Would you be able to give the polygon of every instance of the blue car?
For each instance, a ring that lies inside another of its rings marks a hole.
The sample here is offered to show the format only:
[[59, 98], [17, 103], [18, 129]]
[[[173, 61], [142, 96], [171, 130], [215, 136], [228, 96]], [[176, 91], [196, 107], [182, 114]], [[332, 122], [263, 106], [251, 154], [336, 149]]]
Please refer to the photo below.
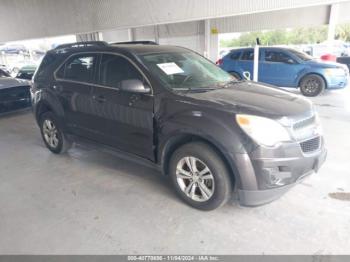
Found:
[[[338, 63], [328, 62], [318, 60], [302, 52], [290, 48], [270, 47], [261, 47], [259, 50], [259, 66], [258, 81], [282, 87], [292, 87], [296, 88], [300, 87], [302, 94], [306, 96], [316, 96], [321, 93], [325, 89], [332, 89], [343, 88], [347, 86], [349, 75], [349, 71], [346, 66]], [[238, 79], [243, 78], [243, 72], [247, 71], [253, 74], [253, 70], [254, 48], [243, 48], [233, 50], [222, 58], [218, 63], [221, 68], [230, 73]]]

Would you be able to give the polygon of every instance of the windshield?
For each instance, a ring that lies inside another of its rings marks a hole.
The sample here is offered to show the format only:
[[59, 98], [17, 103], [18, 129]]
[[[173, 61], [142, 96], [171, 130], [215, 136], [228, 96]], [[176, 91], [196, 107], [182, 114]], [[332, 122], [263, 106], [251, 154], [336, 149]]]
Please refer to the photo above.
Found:
[[289, 53], [290, 52], [296, 56], [300, 59], [304, 61], [308, 61], [314, 59], [313, 57], [303, 52], [298, 51], [293, 49], [289, 49]]
[[222, 84], [235, 80], [232, 76], [201, 56], [191, 52], [175, 52], [173, 53], [162, 53], [142, 55], [141, 58], [145, 64], [153, 74], [156, 77], [168, 87], [174, 90], [204, 89], [211, 88], [217, 88]]

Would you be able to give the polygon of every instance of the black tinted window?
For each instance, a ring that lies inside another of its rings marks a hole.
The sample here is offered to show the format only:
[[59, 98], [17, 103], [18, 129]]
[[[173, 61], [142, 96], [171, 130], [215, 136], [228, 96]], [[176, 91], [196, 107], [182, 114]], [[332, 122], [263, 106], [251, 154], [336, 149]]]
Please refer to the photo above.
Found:
[[144, 80], [140, 72], [126, 59], [120, 56], [107, 54], [104, 54], [102, 57], [100, 71], [100, 79], [99, 84], [106, 86], [113, 87], [119, 87], [119, 83], [124, 80], [133, 79], [138, 79], [142, 81]]
[[51, 54], [46, 54], [41, 63], [40, 64], [37, 74], [37, 76], [41, 76], [47, 67], [51, 65], [55, 60], [55, 56]]
[[238, 60], [240, 56], [241, 52], [235, 52], [231, 54], [230, 58], [233, 60]]
[[266, 51], [265, 54], [265, 61], [272, 62], [280, 62], [284, 63], [288, 61], [293, 59], [288, 55], [283, 52], [279, 51]]
[[249, 51], [244, 51], [242, 55], [241, 60], [253, 60], [254, 58], [254, 51], [252, 50], [247, 50]]
[[70, 59], [67, 62], [57, 73], [56, 76], [62, 78], [70, 80], [78, 81], [83, 82], [93, 82], [94, 76], [94, 70], [96, 62], [96, 56], [94, 55], [88, 55], [84, 54], [86, 55], [75, 56]]

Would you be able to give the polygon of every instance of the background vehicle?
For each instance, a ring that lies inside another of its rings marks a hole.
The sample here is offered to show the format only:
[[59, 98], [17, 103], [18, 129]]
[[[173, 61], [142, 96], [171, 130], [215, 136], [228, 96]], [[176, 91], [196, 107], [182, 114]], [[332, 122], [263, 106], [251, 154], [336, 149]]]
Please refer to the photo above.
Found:
[[337, 62], [345, 65], [350, 69], [350, 56], [345, 56], [343, 57], [339, 57], [337, 58]]
[[109, 45], [103, 42], [87, 42], [63, 45], [47, 53], [36, 73], [31, 91], [34, 113], [46, 146], [54, 153], [62, 153], [70, 147], [71, 141], [92, 141], [101, 146], [107, 146], [156, 164], [165, 174], [169, 175], [177, 193], [188, 204], [199, 209], [210, 210], [223, 205], [231, 196], [232, 190], [236, 190], [243, 205], [260, 205], [278, 198], [299, 180], [317, 170], [325, 160], [326, 153], [316, 114], [310, 101], [276, 88], [245, 81], [235, 81], [233, 77], [203, 57], [184, 48], [151, 44], [123, 44]]
[[30, 100], [30, 96], [29, 85], [27, 81], [25, 81], [13, 78], [7, 73], [0, 69], [0, 113], [12, 111], [29, 107], [31, 105]]
[[14, 44], [12, 45], [5, 45], [0, 47], [0, 52], [3, 52], [5, 54], [18, 54], [29, 55], [29, 51], [25, 46], [21, 45]]
[[5, 77], [10, 77], [10, 75], [7, 70], [5, 70], [1, 68], [0, 69], [0, 77], [4, 78]]
[[15, 77], [19, 79], [30, 80], [31, 80], [34, 74], [37, 67], [36, 65], [27, 65], [29, 66], [25, 66], [20, 69]]
[[36, 63], [30, 60], [20, 60], [18, 61], [14, 61], [14, 62], [9, 64], [8, 67], [11, 74], [11, 76], [16, 77], [19, 72], [21, 69], [22, 68], [30, 68], [37, 67]]
[[8, 73], [6, 74], [10, 74], [10, 70], [8, 69], [6, 65], [0, 64], [0, 70], [3, 70], [1, 71]]
[[[261, 47], [259, 61], [259, 81], [281, 87], [299, 87], [303, 95], [308, 96], [316, 96], [321, 93], [324, 89], [328, 89], [345, 88], [348, 82], [349, 70], [343, 64], [327, 62], [317, 60], [306, 54], [289, 48], [265, 47]], [[237, 49], [232, 51], [220, 60], [220, 67], [235, 76], [236, 78], [241, 79], [244, 71], [249, 71], [252, 75], [253, 71], [253, 64], [254, 52], [253, 48]]]

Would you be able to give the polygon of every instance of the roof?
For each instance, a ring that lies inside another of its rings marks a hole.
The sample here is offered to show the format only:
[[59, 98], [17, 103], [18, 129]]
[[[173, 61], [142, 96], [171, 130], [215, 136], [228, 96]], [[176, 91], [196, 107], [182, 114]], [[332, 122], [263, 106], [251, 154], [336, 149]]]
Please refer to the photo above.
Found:
[[[259, 46], [259, 49], [277, 49], [290, 50], [294, 48], [282, 46]], [[239, 48], [231, 49], [230, 52], [238, 51], [249, 50], [251, 50], [255, 48], [253, 47], [241, 47], [243, 48]]]
[[188, 49], [182, 47], [166, 45], [148, 44], [117, 43], [109, 44], [105, 42], [101, 41], [96, 41], [92, 42], [80, 42], [68, 44], [60, 45], [55, 48], [50, 52], [63, 53], [72, 53], [88, 51], [89, 52], [100, 52], [107, 51], [114, 52], [112, 51], [122, 52], [120, 51], [129, 52], [138, 55], [145, 54], [171, 52], [176, 52], [188, 50]]
[[118, 49], [124, 49], [136, 54], [145, 54], [156, 53], [173, 52], [177, 52], [187, 50], [186, 48], [176, 46], [166, 45], [145, 45], [129, 44], [123, 45], [119, 44], [117, 45], [111, 45], [111, 47]]

